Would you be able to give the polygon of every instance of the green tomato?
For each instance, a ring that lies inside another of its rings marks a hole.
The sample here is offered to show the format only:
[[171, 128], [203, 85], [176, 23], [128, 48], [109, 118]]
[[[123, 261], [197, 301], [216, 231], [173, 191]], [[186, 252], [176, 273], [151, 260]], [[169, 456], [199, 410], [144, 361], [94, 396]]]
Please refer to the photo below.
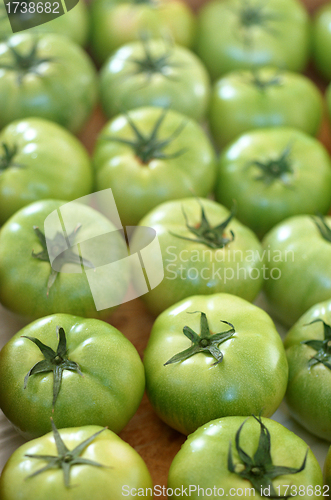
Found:
[[284, 343], [289, 366], [289, 381], [286, 396], [286, 401], [291, 414], [307, 430], [321, 438], [331, 441], [331, 356], [330, 352], [331, 330], [331, 300], [316, 305], [303, 315], [287, 334]]
[[[153, 228], [156, 232], [162, 253], [164, 268], [164, 277], [161, 283], [142, 297], [149, 310], [156, 315], [177, 302], [193, 295], [208, 295], [222, 292], [236, 295], [250, 301], [255, 299], [263, 284], [263, 276], [261, 246], [257, 238], [252, 231], [233, 218], [233, 214], [224, 207], [213, 201], [206, 199], [189, 198], [165, 203], [155, 208], [142, 219], [139, 226]], [[152, 278], [159, 270], [160, 263], [156, 253], [146, 248], [145, 256], [149, 263], [148, 270]], [[141, 270], [133, 268], [134, 281], [138, 281]], [[141, 245], [141, 241], [136, 242], [133, 236], [132, 247]], [[139, 282], [136, 286], [139, 291]]]
[[195, 296], [182, 301], [163, 312], [157, 319], [153, 327], [144, 357], [147, 395], [158, 416], [170, 426], [185, 434], [190, 434], [202, 425], [216, 418], [233, 415], [249, 415], [253, 413], [271, 417], [283, 399], [286, 390], [288, 375], [288, 368], [285, 353], [281, 339], [270, 317], [261, 309], [238, 297], [226, 294], [216, 294], [209, 296]]
[[120, 112], [145, 106], [168, 107], [198, 121], [205, 117], [209, 100], [210, 86], [208, 73], [198, 58], [186, 48], [175, 45], [170, 45], [162, 40], [146, 40], [125, 45], [116, 51], [105, 64], [101, 72], [101, 99], [104, 111], [107, 116], [111, 117]]
[[320, 142], [298, 130], [287, 128], [257, 130], [243, 135], [229, 146], [222, 154], [219, 161], [218, 179], [216, 189], [216, 199], [227, 207], [231, 207], [235, 198], [237, 205], [237, 216], [240, 221], [252, 229], [259, 237], [263, 236], [278, 223], [291, 216], [305, 214], [327, 213], [331, 204], [331, 161], [327, 151]]
[[206, 196], [213, 190], [216, 176], [216, 156], [210, 141], [203, 129], [194, 121], [176, 112], [149, 107], [131, 111], [129, 116], [120, 115], [106, 125], [102, 131], [97, 143], [93, 158], [93, 162], [96, 174], [96, 189], [101, 190], [111, 187], [123, 225], [135, 225], [152, 209], [161, 203], [169, 200], [192, 196], [192, 193], [202, 197]]
[[[50, 314], [59, 313], [74, 314], [78, 316], [104, 318], [108, 317], [113, 309], [97, 310], [90, 286], [91, 281], [102, 283], [103, 293], [110, 303], [119, 304], [126, 293], [129, 281], [128, 255], [126, 244], [120, 233], [108, 219], [93, 209], [77, 202], [67, 202], [55, 200], [45, 200], [28, 205], [19, 211], [7, 221], [0, 231], [0, 301], [6, 308], [29, 319], [36, 319]], [[103, 266], [113, 261], [120, 261], [111, 276], [105, 273]], [[48, 247], [46, 247], [44, 227], [45, 220], [51, 213], [50, 226], [47, 235]], [[51, 257], [58, 256], [56, 260], [50, 265]], [[72, 245], [68, 249], [67, 240]]]
[[[111, 431], [97, 426], [86, 426], [84, 427], [62, 429], [58, 432], [54, 429], [55, 434], [51, 433], [27, 443], [23, 445], [15, 451], [8, 461], [0, 479], [0, 495], [2, 500], [73, 500], [122, 500], [124, 495], [129, 498], [135, 498], [139, 488], [145, 492], [144, 497], [152, 498], [152, 481], [145, 463], [135, 450]], [[53, 457], [58, 460], [56, 464], [50, 460]], [[127, 495], [128, 490], [133, 490], [132, 494]]]
[[144, 369], [139, 356], [133, 345], [113, 326], [96, 319], [86, 319], [64, 314], [56, 314], [33, 322], [17, 333], [3, 348], [0, 353], [0, 407], [6, 416], [26, 439], [32, 439], [43, 435], [51, 430], [51, 415], [58, 428], [92, 425], [106, 426], [116, 433], [120, 432], [136, 412], [143, 396], [145, 385]]
[[194, 41], [196, 24], [195, 17], [190, 8], [181, 0], [93, 0], [91, 8], [91, 40], [93, 53], [98, 62], [102, 63], [109, 57], [112, 52], [127, 43], [139, 39], [144, 32], [155, 38], [163, 37], [170, 38], [180, 45], [191, 47]]
[[9, 124], [0, 134], [0, 204], [0, 225], [21, 208], [30, 203], [39, 199], [54, 198], [69, 200], [77, 199], [91, 192], [92, 188], [92, 170], [87, 152], [80, 142], [66, 130], [54, 123], [39, 118], [32, 118], [18, 121]]
[[328, 113], [329, 115], [329, 119], [331, 119], [331, 84], [330, 84], [327, 89], [326, 96], [326, 100]]
[[311, 29], [309, 15], [299, 0], [271, 0], [264, 2], [257, 0], [213, 0], [202, 8], [199, 18], [198, 30], [196, 46], [198, 54], [206, 65], [213, 79], [217, 78], [231, 71], [239, 69], [250, 69], [268, 65], [300, 72], [305, 69], [310, 55]]
[[214, 87], [211, 100], [209, 118], [212, 134], [218, 146], [222, 147], [246, 132], [259, 128], [289, 126], [300, 129], [310, 135], [315, 135], [319, 132], [323, 115], [323, 99], [317, 87], [305, 76], [268, 67], [253, 71], [235, 71], [218, 80]]
[[195, 500], [201, 499], [202, 491], [210, 498], [231, 497], [237, 499], [242, 497], [267, 498], [286, 498], [290, 496], [307, 500], [321, 498], [326, 491], [323, 487], [322, 473], [316, 458], [303, 440], [277, 422], [263, 418], [246, 418], [239, 416], [232, 416], [213, 421], [200, 428], [188, 438], [174, 459], [170, 468], [168, 482], [168, 498], [187, 498], [182, 490], [190, 491], [190, 499]]
[[263, 241], [264, 257], [264, 264], [267, 268], [265, 287], [265, 291], [271, 310], [275, 316], [286, 325], [291, 326], [313, 305], [331, 298], [331, 270], [330, 266], [331, 254], [331, 217], [311, 217], [302, 215], [290, 218], [279, 224], [267, 234]]
[[[76, 43], [82, 46], [85, 46], [87, 42], [89, 31], [89, 25], [88, 10], [84, 0], [80, 0], [76, 6], [65, 14], [52, 20], [38, 26], [25, 30], [25, 33], [36, 33], [40, 34], [47, 33], [53, 33], [66, 36]], [[0, 2], [0, 40], [3, 41], [10, 36], [12, 36], [13, 32], [7, 15], [4, 2]], [[46, 0], [39, 0], [36, 4], [40, 3], [45, 9]], [[32, 24], [32, 19], [33, 15], [29, 14], [29, 20]], [[13, 4], [11, 8], [15, 8], [15, 4]]]
[[48, 119], [56, 122], [74, 132], [78, 132], [87, 121], [96, 103], [97, 95], [97, 87], [96, 72], [90, 59], [81, 48], [67, 38], [59, 35], [47, 34], [37, 37], [33, 34], [24, 33], [14, 35], [5, 42], [0, 43], [0, 99], [2, 106], [0, 117], [0, 129], [14, 120], [33, 116]]
[[329, 494], [331, 486], [331, 447], [330, 447], [327, 455], [326, 460], [324, 464], [323, 475], [324, 479], [325, 489], [328, 488], [326, 491]]
[[313, 56], [316, 67], [319, 72], [326, 80], [331, 81], [331, 3], [325, 3], [316, 13], [313, 25]]

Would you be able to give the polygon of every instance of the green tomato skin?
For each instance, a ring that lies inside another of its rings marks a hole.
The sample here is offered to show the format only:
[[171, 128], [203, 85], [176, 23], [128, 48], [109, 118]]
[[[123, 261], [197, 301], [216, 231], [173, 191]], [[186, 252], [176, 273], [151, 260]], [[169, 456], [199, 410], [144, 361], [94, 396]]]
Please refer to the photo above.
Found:
[[[110, 500], [123, 500], [123, 484], [133, 488], [153, 488], [151, 477], [143, 460], [133, 448], [109, 430], [104, 430], [84, 450], [80, 457], [90, 460], [95, 461], [106, 467], [101, 467], [78, 465], [72, 467], [70, 471], [70, 483], [72, 487], [66, 488], [63, 479], [63, 470], [54, 468], [28, 479], [26, 478], [41, 468], [45, 465], [45, 461], [26, 457], [27, 454], [58, 455], [52, 432], [46, 435], [23, 445], [15, 451], [8, 461], [0, 479], [0, 496], [2, 500], [63, 500]], [[87, 426], [77, 428], [61, 429], [60, 434], [69, 450], [73, 449], [83, 441], [102, 429], [98, 426]], [[146, 498], [152, 498], [152, 494], [148, 494], [147, 490]], [[126, 498], [137, 498], [131, 495]]]
[[[23, 31], [26, 33], [36, 33], [41, 34], [48, 33], [52, 33], [66, 36], [79, 45], [85, 46], [87, 43], [89, 32], [89, 23], [88, 10], [84, 0], [80, 0], [76, 6], [64, 15], [61, 16], [36, 27]], [[8, 36], [12, 36], [13, 32], [3, 4], [0, 4], [0, 41], [4, 41]]]
[[[142, 297], [149, 310], [156, 315], [178, 302], [193, 295], [209, 295], [217, 293], [231, 293], [251, 302], [255, 299], [263, 284], [263, 276], [261, 250], [261, 246], [256, 236], [247, 228], [235, 219], [232, 220], [225, 232], [230, 238], [230, 230], [234, 233], [235, 237], [234, 241], [222, 249], [215, 250], [204, 244], [184, 240], [175, 235], [196, 239], [194, 235], [187, 229], [183, 213], [183, 208], [187, 215], [190, 225], [197, 226], [201, 223], [201, 206], [196, 197], [165, 203], [157, 207], [141, 220], [139, 226], [152, 227], [156, 232], [162, 253], [164, 268], [164, 278], [161, 283]], [[206, 199], [200, 199], [209, 222], [213, 227], [223, 222], [229, 215], [229, 211], [224, 207], [213, 201]], [[148, 256], [149, 270], [158, 269], [159, 263], [156, 255], [152, 253]], [[135, 268], [133, 274], [135, 280]], [[135, 241], [133, 237], [133, 246]]]
[[316, 68], [325, 79], [329, 81], [331, 80], [331, 12], [331, 3], [326, 3], [316, 12], [313, 24], [313, 56]]
[[85, 52], [77, 45], [66, 37], [53, 34], [44, 34], [36, 39], [34, 34], [23, 33], [14, 35], [6, 42], [0, 43], [0, 65], [15, 65], [14, 56], [6, 43], [10, 43], [20, 54], [28, 54], [37, 39], [37, 56], [41, 58], [50, 58], [54, 60], [37, 65], [37, 72], [27, 72], [20, 81], [18, 71], [3, 68], [0, 72], [0, 100], [2, 104], [2, 109], [0, 117], [0, 129], [15, 120], [33, 116], [54, 121], [75, 133], [80, 131], [88, 119], [96, 103], [97, 97], [97, 78], [95, 69], [92, 62]]
[[277, 78], [279, 83], [262, 88], [254, 83], [254, 71], [235, 71], [225, 76], [216, 82], [212, 93], [209, 116], [209, 121], [212, 134], [217, 145], [221, 148], [230, 143], [244, 133], [254, 129], [289, 126], [299, 129], [308, 134], [315, 136], [319, 132], [323, 115], [323, 99], [317, 87], [305, 76], [268, 67], [260, 70], [256, 75], [264, 82]]
[[[144, 369], [139, 356], [133, 345], [113, 326], [96, 319], [86, 319], [65, 314], [56, 314], [36, 321], [28, 325], [16, 334], [3, 348], [0, 353], [0, 406], [2, 410], [18, 431], [27, 439], [33, 439], [51, 431], [51, 415], [57, 428], [76, 427], [87, 425], [95, 425], [106, 426], [117, 434], [123, 429], [136, 412], [143, 396], [145, 385]], [[53, 372], [31, 375], [24, 390], [24, 378], [31, 368], [44, 358], [38, 347], [23, 336], [35, 337], [56, 351], [58, 340], [56, 333], [57, 325], [65, 329], [69, 359], [79, 364], [83, 377], [76, 372], [64, 371], [61, 388], [52, 413], [53, 381]]]
[[134, 42], [123, 46], [110, 57], [102, 68], [100, 79], [100, 93], [104, 112], [109, 118], [121, 112], [145, 106], [168, 107], [198, 121], [202, 120], [206, 113], [209, 101], [210, 91], [209, 75], [200, 60], [186, 48], [177, 45], [167, 47], [167, 43], [163, 40], [152, 40], [148, 42], [149, 50], [153, 57], [160, 57], [169, 51], [170, 55], [168, 66], [164, 68], [164, 73], [137, 73], [138, 65], [132, 61], [144, 59], [145, 54], [143, 42]]
[[[86, 275], [78, 271], [76, 264], [65, 264], [61, 270], [47, 296], [47, 284], [51, 270], [50, 264], [32, 257], [32, 251], [39, 253], [42, 248], [33, 228], [35, 225], [43, 231], [45, 218], [67, 202], [57, 200], [45, 200], [28, 205], [19, 211], [7, 221], [0, 231], [0, 301], [5, 307], [29, 320], [36, 319], [50, 314], [63, 313], [86, 317], [108, 318], [114, 308], [97, 311]], [[106, 279], [99, 267], [105, 264], [104, 256], [109, 254], [109, 243], [107, 239], [101, 241], [94, 236], [114, 231], [114, 225], [97, 211], [72, 201], [65, 209], [65, 225], [69, 235], [77, 226], [77, 218], [82, 225], [79, 235], [79, 241], [86, 241], [93, 238], [90, 244], [84, 245], [84, 257], [93, 262], [96, 274], [100, 272], [100, 279]], [[113, 274], [111, 283], [116, 283], [114, 293], [125, 296], [129, 280], [129, 270], [127, 265], [123, 260], [123, 265]], [[112, 254], [114, 261], [122, 259], [127, 253], [126, 244], [118, 232], [112, 241]], [[105, 280], [105, 289], [109, 290], [110, 284]]]
[[147, 2], [137, 3], [132, 0], [93, 0], [91, 7], [91, 43], [93, 53], [97, 61], [101, 64], [109, 57], [111, 53], [126, 43], [140, 39], [144, 31], [152, 38], [170, 38], [180, 45], [191, 47], [195, 38], [196, 26], [196, 19], [190, 8], [182, 0], [162, 0], [156, 3], [152, 1], [150, 6]]
[[[93, 157], [93, 163], [96, 174], [96, 187], [98, 191], [111, 187], [123, 225], [137, 225], [142, 218], [151, 210], [161, 203], [171, 200], [192, 196], [192, 193], [205, 198], [214, 188], [216, 177], [216, 157], [212, 144], [203, 129], [194, 121], [174, 111], [169, 110], [159, 130], [158, 139], [166, 139], [185, 123], [183, 130], [169, 145], [164, 148], [163, 153], [172, 154], [182, 150], [183, 154], [171, 159], [153, 159], [144, 165], [131, 147], [117, 142], [108, 140], [109, 137], [133, 140], [135, 137], [126, 117], [120, 115], [106, 125], [100, 134]], [[150, 107], [137, 109], [130, 112], [131, 119], [146, 136], [150, 135], [163, 110]]]
[[93, 185], [92, 170], [88, 153], [79, 141], [65, 129], [52, 122], [36, 118], [31, 118], [14, 122], [7, 126], [0, 134], [0, 144], [4, 143], [10, 147], [18, 146], [18, 151], [12, 161], [14, 165], [0, 173], [0, 225], [21, 208], [39, 199], [56, 198], [70, 201], [91, 193]]
[[[266, 14], [273, 17], [273, 21], [268, 21], [265, 29], [258, 25], [253, 25], [246, 29], [240, 22], [240, 10], [248, 3], [243, 0], [213, 0], [201, 9], [198, 21], [198, 25], [196, 45], [197, 52], [207, 67], [213, 80], [231, 71], [241, 69], [252, 69], [269, 65], [293, 71], [301, 72], [305, 69], [310, 55], [311, 35], [311, 28], [309, 16], [302, 3], [297, 0], [270, 0], [263, 10]], [[253, 0], [248, 4], [253, 6], [262, 5], [258, 0]]]
[[[324, 484], [330, 488], [331, 488], [331, 447], [330, 447], [327, 455], [326, 460], [324, 464], [323, 472]], [[329, 489], [328, 493], [330, 491]]]
[[[331, 251], [331, 244], [322, 237], [311, 217], [307, 216], [297, 216], [288, 219], [278, 225], [267, 234], [263, 240], [264, 258], [264, 263], [268, 268], [264, 289], [273, 315], [286, 325], [291, 327], [309, 308], [318, 303], [330, 299], [331, 295], [331, 271], [330, 267]], [[331, 217], [326, 217], [326, 222], [331, 228]], [[280, 271], [275, 271], [269, 272], [275, 268]]]
[[327, 89], [326, 95], [326, 99], [327, 107], [329, 118], [331, 121], [331, 84], [330, 84]]
[[284, 341], [289, 367], [289, 381], [286, 396], [286, 402], [292, 416], [304, 427], [310, 432], [323, 439], [331, 441], [331, 370], [321, 363], [312, 367], [308, 367], [308, 362], [316, 353], [315, 349], [300, 343], [307, 340], [324, 340], [324, 331], [322, 323], [310, 324], [313, 320], [320, 319], [331, 325], [331, 300], [314, 306], [301, 317], [288, 333]]
[[[261, 238], [277, 224], [294, 215], [307, 214], [315, 215], [317, 213], [327, 214], [331, 204], [331, 161], [328, 153], [320, 142], [298, 130], [285, 127], [274, 129], [266, 129], [253, 131], [245, 134], [231, 144], [220, 156], [218, 167], [218, 175], [216, 187], [216, 200], [229, 208], [233, 206], [233, 200], [237, 201], [237, 209], [236, 216], [241, 222], [249, 227]], [[294, 172], [286, 174], [283, 179], [279, 178], [269, 183], [260, 178], [262, 173], [260, 168], [251, 164], [255, 161], [265, 162], [280, 158], [282, 154], [290, 145], [289, 162]]]
[[[200, 486], [204, 491], [208, 488], [224, 489], [224, 496], [236, 498], [247, 497], [262, 498], [249, 481], [228, 470], [228, 459], [229, 443], [232, 442], [232, 450], [235, 464], [242, 463], [235, 448], [235, 436], [241, 424], [247, 420], [240, 435], [240, 446], [252, 457], [257, 449], [260, 435], [260, 425], [252, 418], [246, 419], [241, 416], [232, 416], [213, 421], [199, 428], [194, 434], [190, 435], [172, 462], [169, 473], [168, 482], [168, 488], [174, 489], [183, 487], [188, 489], [190, 485]], [[262, 418], [271, 435], [271, 456], [275, 465], [299, 468], [303, 461], [307, 448], [306, 443], [300, 438], [277, 422]], [[305, 487], [304, 494], [299, 497], [307, 500], [320, 498], [323, 483], [321, 469], [313, 453], [309, 450], [305, 469], [300, 473], [292, 475], [282, 475], [272, 481], [278, 495], [277, 485], [281, 487], [280, 493], [284, 484], [294, 488]], [[320, 494], [310, 495], [307, 488], [309, 486], [319, 488]], [[200, 496], [192, 490], [190, 498], [197, 500], [201, 498], [201, 491]], [[185, 495], [173, 496], [168, 498], [185, 498]], [[220, 497], [213, 495], [208, 497], [215, 499]], [[235, 491], [231, 487], [238, 491], [238, 495], [234, 495]]]
[[[205, 423], [216, 418], [231, 415], [248, 415], [261, 413], [265, 416], [272, 416], [283, 399], [286, 390], [288, 370], [285, 352], [279, 335], [271, 319], [264, 311], [240, 298], [226, 294], [216, 294], [209, 296], [195, 296], [176, 304], [162, 313], [154, 324], [144, 357], [147, 395], [158, 416], [169, 425], [183, 434], [189, 434]], [[166, 362], [176, 354], [190, 347], [191, 342], [183, 333], [184, 326], [188, 326], [200, 335], [200, 314], [188, 314], [199, 310], [206, 314], [211, 332], [218, 333], [230, 329], [220, 321], [228, 321], [234, 325], [236, 333], [232, 338], [219, 346], [224, 356], [223, 361], [214, 367], [215, 358], [208, 353], [199, 353], [184, 361], [164, 366]]]

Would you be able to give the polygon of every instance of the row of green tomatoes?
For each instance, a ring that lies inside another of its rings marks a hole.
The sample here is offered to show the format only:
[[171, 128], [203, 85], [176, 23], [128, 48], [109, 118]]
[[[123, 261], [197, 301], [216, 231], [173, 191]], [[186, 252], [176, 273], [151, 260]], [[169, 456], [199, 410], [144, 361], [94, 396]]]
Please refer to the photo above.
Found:
[[[224, 2], [217, 0], [210, 2], [200, 10], [197, 20], [185, 3], [180, 0], [162, 1], [147, 0], [140, 2], [125, 0], [93, 0], [89, 14], [83, 1], [65, 15], [31, 29], [31, 33], [58, 33], [67, 35], [75, 42], [84, 46], [90, 42], [94, 56], [101, 63], [119, 47], [140, 37], [143, 30], [153, 37], [172, 37], [178, 44], [196, 49], [214, 78], [235, 69], [253, 67], [270, 64], [297, 71], [303, 71], [312, 50], [318, 70], [330, 80], [329, 52], [331, 44], [330, 18], [331, 14], [330, 4], [327, 4], [317, 12], [312, 24], [303, 5], [297, 0], [272, 0], [266, 4], [253, 0], [228, 0]], [[0, 39], [5, 40], [12, 31], [3, 5], [0, 20]], [[30, 19], [35, 14], [29, 9]]]
[[[311, 30], [308, 15], [298, 0], [273, 0], [264, 5], [256, 0], [232, 0], [211, 2], [202, 10], [197, 51], [199, 58], [186, 47], [192, 45], [188, 19], [186, 24], [180, 15], [193, 16], [179, 0], [156, 4], [152, 1], [140, 3], [95, 0], [92, 7], [92, 18], [99, 28], [94, 30], [98, 46], [107, 52], [107, 60], [101, 71], [100, 88], [101, 99], [105, 113], [110, 117], [121, 111], [148, 105], [167, 106], [198, 120], [205, 118], [210, 98], [210, 74], [213, 80], [222, 77], [212, 93], [210, 118], [216, 141], [222, 146], [249, 128], [265, 126], [299, 125], [310, 133], [316, 133], [320, 121], [321, 101], [310, 83], [283, 71], [304, 71], [310, 52]], [[80, 3], [67, 14], [34, 29], [11, 37], [8, 19], [4, 13], [0, 19], [8, 28], [4, 28], [0, 48], [0, 94], [3, 104], [0, 125], [5, 126], [14, 119], [37, 116], [53, 120], [75, 132], [81, 129], [89, 117], [97, 99], [96, 71], [91, 60], [76, 43], [84, 40], [87, 36], [76, 36], [76, 28], [86, 30], [83, 21], [84, 4]], [[317, 17], [315, 34], [317, 64], [328, 72], [329, 63], [327, 59], [331, 42], [329, 23], [331, 9], [328, 5]], [[244, 98], [253, 111], [248, 123], [238, 113], [232, 118], [233, 111], [239, 108]], [[166, 28], [148, 29], [161, 19], [169, 28], [175, 42], [168, 38]], [[270, 116], [259, 118], [264, 100], [268, 103]], [[279, 68], [272, 73], [258, 73], [261, 67]], [[69, 35], [72, 26], [72, 41], [57, 38], [60, 34]], [[302, 104], [303, 116], [299, 111], [291, 118], [298, 102]], [[222, 132], [224, 118], [231, 121], [226, 132]], [[274, 106], [285, 98], [282, 111]], [[308, 104], [301, 94], [307, 95]], [[222, 80], [229, 72], [232, 76]]]
[[135, 348], [118, 330], [103, 321], [62, 314], [52, 315], [29, 324], [6, 344], [0, 354], [0, 407], [15, 427], [25, 438], [34, 440], [20, 447], [9, 460], [0, 479], [0, 491], [2, 500], [58, 498], [83, 500], [91, 495], [98, 500], [113, 498], [143, 496], [152, 497], [152, 482], [146, 466], [137, 453], [117, 436], [137, 410], [146, 385], [147, 395], [158, 416], [171, 427], [190, 436], [175, 458], [169, 472], [168, 493], [170, 498], [184, 498], [188, 488], [193, 498], [199, 498], [198, 487], [211, 490], [210, 496], [231, 495], [238, 488], [237, 496], [253, 496], [281, 498], [290, 490], [291, 496], [312, 497], [327, 496], [330, 485], [330, 456], [324, 466], [325, 487], [317, 460], [301, 439], [268, 417], [274, 413], [286, 392], [286, 400], [293, 417], [315, 435], [330, 440], [330, 373], [331, 301], [313, 306], [290, 330], [283, 344], [268, 314], [244, 300], [229, 294], [216, 294], [209, 296], [196, 296], [183, 300], [159, 315], [153, 327], [144, 356], [144, 366]]

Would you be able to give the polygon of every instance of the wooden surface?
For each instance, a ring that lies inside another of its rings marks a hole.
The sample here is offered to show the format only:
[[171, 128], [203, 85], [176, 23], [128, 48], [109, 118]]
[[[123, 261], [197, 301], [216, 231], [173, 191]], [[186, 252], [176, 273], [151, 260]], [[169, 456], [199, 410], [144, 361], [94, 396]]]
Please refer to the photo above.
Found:
[[[126, 441], [135, 448], [145, 461], [150, 471], [155, 485], [166, 485], [168, 471], [172, 460], [186, 438], [174, 431], [160, 421], [154, 413], [145, 395], [135, 416], [120, 435]], [[149, 335], [154, 319], [146, 310], [141, 301], [138, 299], [121, 306], [109, 321], [130, 339], [142, 357]], [[279, 421], [302, 437], [312, 449], [322, 466], [329, 445], [307, 433], [290, 418], [283, 403], [274, 418]], [[23, 441], [0, 412], [0, 471], [9, 456]], [[106, 121], [100, 110], [98, 108], [80, 137], [91, 154], [98, 133]], [[23, 326], [20, 322], [0, 306], [0, 348], [17, 331]], [[319, 137], [331, 153], [331, 127], [326, 117]], [[321, 91], [325, 92], [325, 84], [316, 75], [311, 67], [308, 73], [320, 87]], [[321, 0], [306, 0], [306, 5], [312, 10], [325, 1]], [[202, 2], [198, 0], [192, 0], [192, 5], [196, 7]], [[264, 306], [263, 299], [260, 298], [258, 304]], [[286, 333], [281, 330], [282, 334]]]

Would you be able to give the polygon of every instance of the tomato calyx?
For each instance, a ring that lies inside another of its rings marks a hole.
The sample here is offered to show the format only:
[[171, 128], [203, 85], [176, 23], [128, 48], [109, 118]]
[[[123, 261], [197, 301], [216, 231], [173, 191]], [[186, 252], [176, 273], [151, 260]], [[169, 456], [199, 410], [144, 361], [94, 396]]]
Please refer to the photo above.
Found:
[[[289, 498], [293, 495], [277, 495], [271, 480], [283, 475], [297, 474], [305, 469], [308, 452], [308, 448], [302, 464], [299, 468], [296, 468], [274, 465], [271, 456], [271, 437], [269, 431], [262, 422], [261, 417], [257, 418], [254, 414], [253, 417], [260, 425], [260, 434], [258, 447], [253, 457], [250, 457], [240, 446], [240, 434], [247, 420], [242, 423], [237, 432], [235, 438], [236, 449], [241, 463], [234, 464], [232, 452], [232, 442], [229, 443], [228, 462], [228, 470], [251, 482], [252, 485], [258, 494], [266, 498], [281, 499]], [[270, 492], [270, 496], [263, 493], [267, 487]]]
[[130, 58], [129, 60], [136, 65], [136, 69], [133, 74], [139, 74], [141, 73], [146, 74], [146, 83], [149, 83], [154, 74], [160, 74], [166, 78], [170, 80], [176, 80], [175, 76], [168, 74], [169, 68], [180, 67], [181, 65], [177, 63], [171, 62], [172, 52], [171, 47], [165, 50], [163, 54], [158, 56], [154, 56], [151, 51], [149, 40], [147, 37], [142, 37], [141, 40], [143, 46], [144, 52], [144, 57], [139, 59], [140, 58]]
[[307, 345], [313, 349], [316, 350], [316, 354], [310, 359], [308, 363], [308, 367], [311, 367], [321, 363], [329, 369], [331, 370], [331, 326], [326, 323], [321, 319], [317, 319], [305, 326], [308, 326], [319, 322], [323, 323], [324, 331], [324, 340], [312, 340], [302, 341], [301, 344]]
[[317, 216], [312, 218], [314, 222], [322, 237], [327, 241], [331, 243], [331, 229], [327, 224], [325, 218], [322, 214], [318, 214]]
[[205, 352], [210, 354], [217, 360], [212, 366], [219, 364], [223, 359], [223, 354], [219, 348], [219, 345], [233, 337], [235, 333], [235, 327], [229, 322], [221, 320], [221, 322], [231, 327], [230, 329], [224, 332], [213, 334], [211, 334], [206, 314], [204, 312], [196, 311], [188, 314], [194, 314], [201, 313], [200, 324], [200, 328], [201, 332], [200, 335], [195, 332], [188, 326], [184, 326], [183, 331], [186, 337], [190, 339], [192, 343], [191, 347], [175, 355], [164, 364], [164, 366], [183, 361], [198, 353]]
[[56, 352], [50, 347], [41, 342], [40, 340], [34, 337], [26, 336], [21, 336], [33, 342], [37, 346], [44, 357], [44, 360], [37, 362], [28, 372], [24, 379], [24, 389], [26, 389], [29, 378], [35, 374], [53, 372], [53, 395], [52, 406], [53, 412], [60, 390], [62, 381], [63, 371], [66, 370], [77, 372], [80, 376], [84, 376], [78, 364], [78, 363], [69, 360], [68, 356], [66, 336], [64, 329], [58, 325], [56, 328], [56, 333], [59, 340]]
[[157, 2], [154, 0], [133, 0], [133, 2], [132, 3], [136, 5], [147, 5], [152, 7], [156, 7], [157, 6]]
[[225, 231], [227, 227], [235, 215], [236, 207], [233, 207], [228, 218], [218, 225], [214, 227], [211, 226], [207, 218], [202, 203], [201, 206], [201, 222], [196, 226], [190, 225], [186, 214], [182, 206], [182, 210], [185, 220], [186, 227], [191, 233], [197, 237], [195, 239], [187, 237], [170, 232], [171, 235], [185, 240], [203, 244], [213, 249], [219, 249], [223, 248], [235, 240], [235, 236], [232, 230], [230, 230], [230, 238], [226, 236]]
[[238, 18], [238, 21], [244, 45], [251, 46], [253, 41], [253, 34], [252, 29], [257, 27], [269, 34], [273, 36], [277, 36], [277, 32], [271, 25], [272, 22], [279, 21], [280, 17], [276, 14], [267, 10], [268, 9], [265, 1], [261, 1], [241, 0], [241, 3], [238, 8], [234, 8], [230, 7], [234, 12]]
[[255, 86], [258, 90], [262, 92], [266, 91], [269, 87], [278, 87], [282, 85], [284, 80], [281, 74], [276, 70], [274, 75], [270, 76], [267, 78], [263, 78], [261, 72], [257, 69], [252, 71], [252, 73], [248, 80], [248, 84]]
[[73, 252], [71, 248], [74, 243], [74, 240], [78, 232], [81, 228], [81, 225], [78, 225], [73, 232], [65, 237], [59, 232], [56, 233], [53, 239], [47, 238], [47, 243], [44, 233], [36, 226], [32, 226], [42, 247], [42, 251], [38, 253], [32, 252], [32, 257], [47, 262], [51, 265], [51, 272], [47, 284], [47, 296], [49, 292], [62, 268], [66, 264], [76, 264], [82, 267], [94, 268], [94, 266], [91, 262], [79, 255]]
[[165, 108], [161, 113], [149, 136], [144, 135], [139, 129], [128, 114], [125, 115], [130, 126], [136, 138], [132, 140], [114, 137], [105, 137], [106, 140], [114, 141], [129, 146], [134, 150], [136, 155], [145, 166], [153, 159], [165, 160], [174, 159], [180, 156], [186, 152], [185, 148], [173, 153], [165, 153], [164, 149], [172, 143], [180, 134], [186, 125], [186, 121], [184, 120], [167, 139], [158, 139], [158, 133], [169, 109]]
[[15, 156], [18, 152], [18, 146], [14, 144], [15, 145], [11, 146], [3, 142], [2, 145], [3, 150], [3, 154], [0, 154], [0, 174], [6, 170], [11, 167], [24, 168], [24, 166], [20, 164], [13, 161]]
[[26, 480], [51, 469], [62, 469], [66, 488], [70, 488], [70, 470], [73, 465], [88, 465], [98, 467], [108, 467], [106, 466], [94, 461], [80, 457], [85, 448], [100, 434], [107, 428], [104, 428], [94, 434], [87, 439], [83, 441], [72, 450], [68, 449], [62, 439], [52, 419], [51, 419], [53, 434], [58, 454], [57, 456], [33, 454], [26, 454], [24, 457], [38, 459], [48, 463], [48, 464], [27, 477]]
[[272, 159], [266, 159], [265, 161], [259, 160], [254, 160], [248, 163], [247, 166], [249, 168], [254, 166], [258, 168], [261, 172], [261, 174], [255, 177], [256, 180], [265, 182], [268, 185], [272, 184], [274, 181], [278, 180], [282, 181], [286, 185], [288, 185], [288, 181], [287, 177], [290, 175], [293, 175], [294, 171], [292, 165], [290, 157], [292, 152], [292, 146], [291, 144], [286, 147], [278, 158]]
[[0, 68], [1, 68], [18, 72], [17, 80], [19, 85], [22, 84], [23, 79], [26, 74], [32, 73], [36, 75], [41, 76], [39, 69], [39, 65], [46, 63], [55, 62], [55, 58], [51, 57], [42, 57], [38, 56], [38, 38], [32, 44], [31, 49], [25, 54], [20, 53], [19, 51], [8, 42], [6, 44], [11, 53], [13, 57], [13, 64], [0, 64]]

